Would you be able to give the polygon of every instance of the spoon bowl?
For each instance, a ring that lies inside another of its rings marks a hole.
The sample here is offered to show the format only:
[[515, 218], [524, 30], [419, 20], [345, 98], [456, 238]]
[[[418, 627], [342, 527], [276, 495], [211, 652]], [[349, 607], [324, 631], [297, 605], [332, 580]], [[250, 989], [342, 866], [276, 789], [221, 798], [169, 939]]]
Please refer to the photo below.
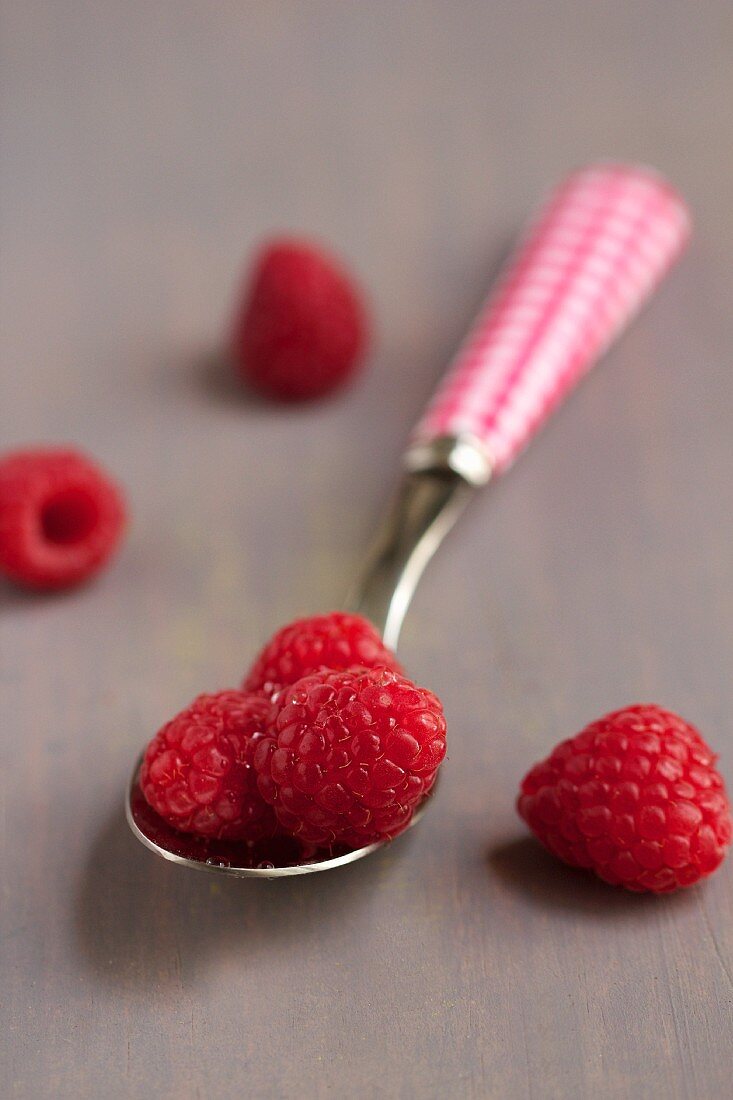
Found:
[[[128, 788], [126, 802], [126, 818], [132, 832], [147, 848], [166, 860], [191, 869], [227, 875], [236, 878], [255, 878], [272, 879], [329, 870], [354, 862], [393, 842], [382, 841], [357, 849], [339, 847], [320, 849], [304, 845], [294, 838], [279, 836], [254, 844], [203, 838], [179, 832], [166, 823], [146, 802], [139, 783], [142, 755], [135, 766]], [[432, 790], [422, 801], [415, 812], [408, 828], [419, 821], [432, 794]]]

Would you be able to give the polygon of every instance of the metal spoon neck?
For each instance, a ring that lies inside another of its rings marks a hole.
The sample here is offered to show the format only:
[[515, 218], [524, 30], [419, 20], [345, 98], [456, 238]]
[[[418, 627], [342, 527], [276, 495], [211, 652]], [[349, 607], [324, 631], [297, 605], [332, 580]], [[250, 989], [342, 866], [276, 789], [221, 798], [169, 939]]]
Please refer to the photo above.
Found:
[[484, 455], [477, 450], [473, 440], [450, 437], [415, 446], [408, 451], [405, 460], [406, 470], [369, 551], [359, 579], [347, 598], [347, 606], [370, 620], [380, 631], [387, 645], [396, 648], [404, 618], [420, 578], [427, 564], [468, 503], [475, 489], [490, 477], [490, 467]]

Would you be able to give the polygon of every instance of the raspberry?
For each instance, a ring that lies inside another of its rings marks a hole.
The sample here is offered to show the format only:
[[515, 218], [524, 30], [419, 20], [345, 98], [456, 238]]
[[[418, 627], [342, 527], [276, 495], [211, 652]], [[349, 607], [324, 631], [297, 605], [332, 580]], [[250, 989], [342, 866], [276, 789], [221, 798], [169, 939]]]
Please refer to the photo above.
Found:
[[78, 452], [66, 449], [39, 448], [12, 452], [0, 460], [0, 570], [17, 583], [36, 589], [58, 589], [78, 583], [95, 573], [108, 560], [120, 541], [125, 521], [124, 505], [120, 491], [94, 463]]
[[635, 891], [667, 892], [690, 885], [712, 873], [722, 861], [731, 840], [731, 817], [723, 780], [715, 767], [716, 758], [696, 729], [675, 714], [653, 705], [636, 705], [610, 714], [593, 723], [575, 737], [559, 744], [547, 759], [535, 765], [523, 780], [517, 810], [540, 841], [553, 853], [570, 865], [591, 869], [606, 882]]
[[390, 669], [354, 669], [336, 672], [324, 670], [305, 677], [283, 691], [276, 702], [271, 735], [258, 743], [254, 759], [260, 793], [273, 806], [283, 829], [303, 841], [327, 847], [339, 842], [356, 848], [395, 836], [408, 826], [416, 806], [431, 787], [446, 750], [446, 724], [439, 699]]
[[270, 397], [286, 401], [296, 401], [314, 398], [333, 390], [353, 374], [363, 353], [367, 338], [367, 323], [360, 293], [337, 261], [313, 245], [298, 240], [278, 239], [270, 242], [257, 257], [248, 291], [235, 322], [233, 348], [236, 370], [241, 376]]
[[206, 837], [253, 842], [275, 834], [276, 824], [274, 813], [257, 792], [257, 778], [252, 767], [252, 759], [259, 740], [263, 737], [271, 706], [264, 697], [235, 691], [224, 691], [217, 694], [203, 694], [162, 728], [148, 745], [141, 772], [140, 785], [146, 801], [161, 817], [180, 831]]
[[397, 672], [403, 672], [392, 651], [385, 646], [375, 628], [369, 621], [358, 615], [339, 612], [333, 612], [294, 621], [279, 630], [264, 647], [257, 657], [243, 684], [244, 691], [261, 691], [271, 696], [303, 677], [320, 669], [345, 670], [355, 665], [368, 668], [385, 667]]

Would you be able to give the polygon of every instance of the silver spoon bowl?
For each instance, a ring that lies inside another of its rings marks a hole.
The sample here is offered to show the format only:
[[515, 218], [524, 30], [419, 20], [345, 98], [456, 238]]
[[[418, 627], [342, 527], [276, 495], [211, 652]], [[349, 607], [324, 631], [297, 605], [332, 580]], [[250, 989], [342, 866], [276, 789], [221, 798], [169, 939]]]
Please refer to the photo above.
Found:
[[[218, 873], [237, 878], [263, 878], [267, 879], [306, 874], [344, 866], [362, 858], [383, 847], [385, 842], [379, 842], [357, 849], [340, 848], [320, 849], [304, 846], [294, 838], [280, 836], [251, 845], [217, 840], [209, 840], [178, 832], [169, 825], [147, 804], [139, 784], [139, 767], [142, 757], [130, 783], [126, 805], [126, 816], [130, 828], [139, 841], [157, 855], [169, 861], [192, 869]], [[411, 819], [408, 829], [419, 821], [436, 786], [432, 791], [425, 797]]]

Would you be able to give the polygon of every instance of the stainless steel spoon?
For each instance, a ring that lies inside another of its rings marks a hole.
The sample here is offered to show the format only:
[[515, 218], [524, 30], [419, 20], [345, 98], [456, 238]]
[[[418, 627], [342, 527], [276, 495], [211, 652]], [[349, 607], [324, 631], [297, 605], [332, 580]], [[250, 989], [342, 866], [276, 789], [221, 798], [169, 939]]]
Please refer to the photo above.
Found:
[[[405, 456], [403, 477], [348, 605], [374, 622], [390, 647], [396, 647], [403, 619], [423, 569], [476, 490], [508, 467], [553, 410], [640, 307], [681, 250], [689, 234], [689, 215], [680, 197], [652, 170], [600, 164], [575, 173], [559, 187], [537, 216], [416, 429]], [[140, 758], [135, 766], [127, 792], [126, 817], [134, 835], [160, 857], [186, 867], [239, 877], [277, 878], [326, 870], [352, 863], [384, 846], [379, 842], [357, 850], [306, 851], [296, 840], [281, 838], [256, 846], [196, 838], [173, 830], [146, 804], [139, 786]], [[421, 818], [432, 792], [414, 814], [411, 825]]]

